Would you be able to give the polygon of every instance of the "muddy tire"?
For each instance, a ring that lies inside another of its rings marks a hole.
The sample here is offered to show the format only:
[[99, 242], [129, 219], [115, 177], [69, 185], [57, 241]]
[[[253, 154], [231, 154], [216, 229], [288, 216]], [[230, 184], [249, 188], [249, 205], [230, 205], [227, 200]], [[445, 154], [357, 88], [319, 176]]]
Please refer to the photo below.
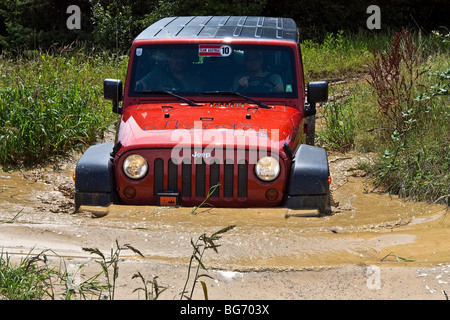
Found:
[[333, 200], [332, 199], [331, 191], [329, 191], [328, 194], [328, 200], [327, 202], [323, 204], [322, 208], [324, 209], [320, 210], [320, 216], [328, 216], [332, 215], [332, 211], [331, 206]]

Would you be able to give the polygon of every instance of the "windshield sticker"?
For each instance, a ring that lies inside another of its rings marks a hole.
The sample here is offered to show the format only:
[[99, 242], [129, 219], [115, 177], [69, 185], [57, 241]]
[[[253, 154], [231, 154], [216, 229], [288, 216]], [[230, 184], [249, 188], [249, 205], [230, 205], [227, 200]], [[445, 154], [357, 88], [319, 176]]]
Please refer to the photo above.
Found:
[[143, 49], [141, 48], [137, 48], [136, 51], [136, 56], [141, 56], [142, 54]]
[[202, 44], [204, 45], [199, 45], [199, 56], [202, 57], [227, 57], [231, 55], [232, 53], [232, 49], [230, 46], [226, 45], [218, 45]]

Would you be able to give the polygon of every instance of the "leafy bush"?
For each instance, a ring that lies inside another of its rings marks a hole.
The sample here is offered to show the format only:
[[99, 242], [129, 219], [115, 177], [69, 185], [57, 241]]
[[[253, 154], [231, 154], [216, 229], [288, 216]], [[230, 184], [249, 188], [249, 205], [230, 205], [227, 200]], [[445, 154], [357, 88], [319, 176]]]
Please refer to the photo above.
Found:
[[380, 156], [374, 167], [375, 184], [390, 192], [419, 200], [442, 201], [450, 194], [450, 135], [449, 131], [450, 115], [448, 93], [450, 78], [450, 71], [448, 59], [448, 52], [434, 54], [427, 62], [423, 57], [424, 53], [423, 47], [419, 44], [414, 43], [411, 36], [407, 31], [403, 30], [394, 37], [390, 51], [379, 53], [374, 53], [374, 59], [369, 69], [369, 83], [373, 88], [376, 95], [379, 108], [378, 112], [382, 115], [379, 134], [380, 144]]
[[[443, 35], [436, 32], [434, 36], [424, 36], [403, 31], [393, 35], [392, 42], [381, 45], [382, 36], [370, 39], [380, 50], [373, 50], [366, 78], [356, 82], [330, 83], [330, 102], [318, 109], [324, 123], [317, 132], [319, 144], [326, 148], [345, 152], [353, 148], [359, 151], [374, 153], [373, 161], [364, 168], [372, 175], [375, 186], [388, 192], [416, 200], [448, 202], [450, 191], [450, 111], [449, 107], [450, 71], [448, 40], [450, 35]], [[320, 57], [330, 55], [330, 64], [323, 58], [323, 64], [327, 64], [326, 78], [332, 77], [336, 74], [346, 74], [346, 63], [333, 65], [333, 59], [344, 61], [349, 55], [338, 56], [344, 52], [352, 52], [348, 48], [358, 48], [359, 44], [348, 42], [339, 34], [332, 37], [328, 36], [323, 44], [312, 44]], [[313, 70], [319, 70], [320, 63], [313, 65]], [[305, 65], [311, 62], [305, 58]], [[364, 69], [364, 65], [358, 63], [359, 67]]]

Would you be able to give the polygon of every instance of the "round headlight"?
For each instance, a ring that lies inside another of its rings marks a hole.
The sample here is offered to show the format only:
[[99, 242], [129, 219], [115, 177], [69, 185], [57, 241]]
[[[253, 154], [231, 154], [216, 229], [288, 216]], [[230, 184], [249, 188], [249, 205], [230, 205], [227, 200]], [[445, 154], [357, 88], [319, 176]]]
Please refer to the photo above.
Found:
[[277, 178], [280, 172], [280, 166], [278, 161], [274, 158], [269, 156], [265, 156], [265, 157], [260, 158], [257, 162], [255, 166], [255, 172], [258, 178], [264, 181], [271, 181]]
[[129, 178], [134, 179], [138, 179], [144, 177], [148, 170], [148, 165], [146, 159], [141, 156], [137, 154], [132, 154], [125, 159], [123, 163], [123, 170], [124, 172]]

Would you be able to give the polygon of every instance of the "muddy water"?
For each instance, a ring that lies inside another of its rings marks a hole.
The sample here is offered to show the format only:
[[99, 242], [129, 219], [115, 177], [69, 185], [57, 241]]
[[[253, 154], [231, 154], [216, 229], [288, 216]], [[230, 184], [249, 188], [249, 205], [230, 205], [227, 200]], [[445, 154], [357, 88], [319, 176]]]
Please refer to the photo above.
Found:
[[58, 214], [65, 213], [69, 213], [73, 211], [73, 201], [71, 200], [73, 191], [73, 182], [71, 178], [75, 165], [71, 161], [55, 166], [51, 166], [24, 171], [4, 171], [0, 169], [0, 216], [4, 219], [19, 214], [22, 218], [26, 218], [30, 215], [42, 213], [53, 213]]
[[108, 251], [115, 240], [131, 244], [145, 255], [145, 259], [173, 265], [185, 264], [192, 251], [190, 239], [195, 239], [203, 233], [210, 234], [233, 224], [235, 228], [223, 235], [219, 242], [219, 255], [212, 252], [204, 258], [210, 268], [234, 271], [293, 270], [316, 269], [348, 265], [430, 265], [447, 262], [450, 258], [450, 247], [447, 243], [450, 235], [449, 220], [445, 206], [405, 201], [382, 193], [373, 192], [356, 166], [363, 156], [357, 154], [337, 155], [329, 157], [332, 179], [333, 215], [325, 217], [314, 216], [314, 212], [308, 212], [283, 209], [239, 209], [199, 208], [193, 215], [191, 208], [112, 206], [107, 209], [84, 210], [81, 214], [73, 215], [72, 176], [75, 161], [70, 161], [57, 167], [48, 167], [25, 172], [2, 172], [0, 176], [0, 221], [8, 221], [18, 214], [13, 223], [0, 223], [0, 246], [9, 252], [26, 253], [31, 248], [59, 250], [62, 255], [79, 257], [85, 255], [81, 247], [95, 247]]

